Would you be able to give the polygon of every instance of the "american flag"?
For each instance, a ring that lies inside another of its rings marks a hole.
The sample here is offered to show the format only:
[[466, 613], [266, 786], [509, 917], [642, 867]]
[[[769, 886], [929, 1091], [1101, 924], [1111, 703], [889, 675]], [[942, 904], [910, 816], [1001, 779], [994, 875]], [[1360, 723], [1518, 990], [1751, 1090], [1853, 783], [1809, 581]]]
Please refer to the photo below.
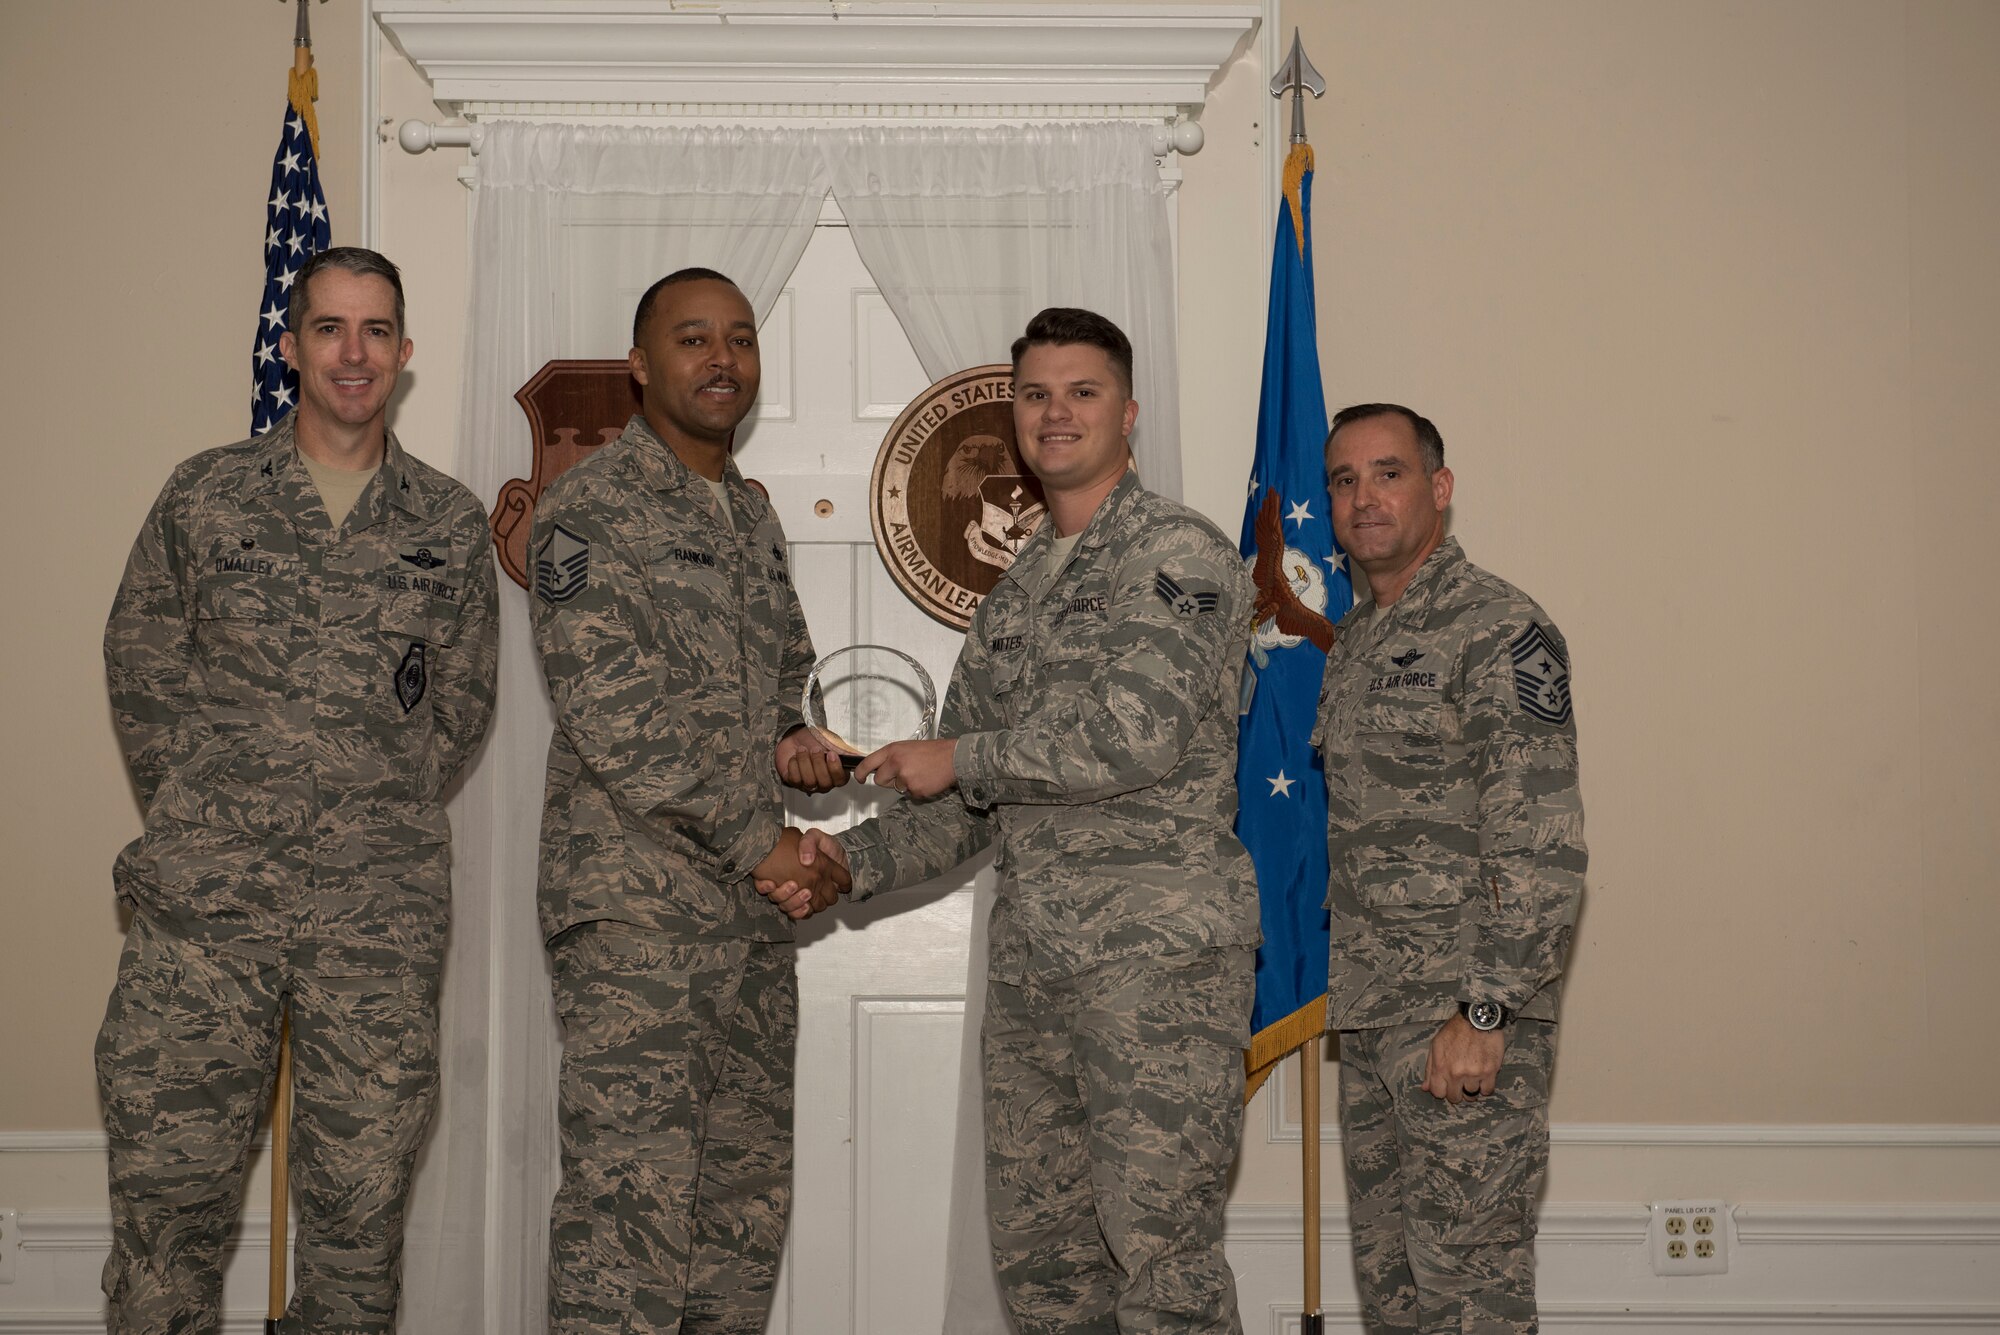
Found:
[[264, 434], [297, 405], [297, 377], [279, 353], [279, 338], [286, 328], [286, 310], [296, 273], [309, 257], [330, 247], [330, 220], [320, 181], [311, 133], [296, 102], [288, 102], [282, 137], [274, 160], [264, 248], [265, 285], [253, 346], [252, 434]]

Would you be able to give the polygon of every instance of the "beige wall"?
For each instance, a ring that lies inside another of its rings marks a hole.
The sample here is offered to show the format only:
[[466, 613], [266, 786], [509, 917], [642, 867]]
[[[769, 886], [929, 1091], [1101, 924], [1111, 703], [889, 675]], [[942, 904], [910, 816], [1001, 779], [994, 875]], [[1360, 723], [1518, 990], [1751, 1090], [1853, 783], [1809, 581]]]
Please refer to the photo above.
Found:
[[[1592, 876], [1565, 1010], [1552, 1199], [1994, 1200], [2000, 1164], [1992, 1149], [1898, 1147], [1893, 1131], [1830, 1146], [1778, 1131], [1763, 1144], [1702, 1146], [1672, 1128], [1724, 1123], [1992, 1124], [2000, 1085], [1984, 1006], [2000, 924], [1995, 708], [1976, 673], [2000, 648], [1991, 615], [2000, 568], [1984, 531], [2000, 476], [1996, 341], [1999, 94], [1988, 74], [2000, 43], [2000, 9], [1975, 3], [1288, 4], [1329, 87], [1308, 118], [1320, 165], [1316, 233], [1321, 350], [1330, 406], [1379, 397], [1414, 403], [1439, 421], [1459, 483], [1452, 523], [1474, 558], [1530, 589], [1566, 629], [1575, 654]], [[1237, 1198], [1290, 1199], [1296, 1190], [1291, 1148], [1259, 1144], [1254, 1124]], [[1623, 1147], [1565, 1141], [1563, 1124], [1657, 1123]]]
[[[1993, 702], [1976, 677], [1993, 653], [1994, 559], [1981, 531], [1995, 495], [2000, 211], [2000, 95], [1985, 74], [2000, 43], [2000, 10], [1982, 3], [1396, 3], [1288, 4], [1330, 89], [1308, 114], [1320, 165], [1315, 234], [1328, 400], [1402, 398], [1439, 420], [1460, 485], [1453, 523], [1475, 558], [1538, 595], [1574, 645], [1594, 870], [1568, 1007], [1555, 1115], [1559, 1123], [1995, 1123], [1986, 955], [2000, 937]], [[97, 652], [102, 619], [132, 534], [172, 461], [242, 432], [261, 211], [289, 52], [290, 11], [276, 4], [189, 7], [103, 1], [0, 8], [0, 180], [0, 243], [16, 302], [0, 350], [0, 386], [19, 417], [11, 466], [28, 502], [0, 538], [18, 612], [5, 671], [0, 962], [0, 1132], [95, 1128], [89, 1048], [118, 949], [108, 865], [138, 823], [108, 723]], [[1249, 61], [1229, 72], [1205, 116], [1209, 147], [1183, 164], [1184, 407], [1189, 495], [1233, 532], [1247, 466], [1263, 315], [1265, 74]], [[1993, 1152], [1560, 1147], [1553, 1194], [1573, 1200], [1704, 1194], [1771, 1199], [1995, 1199]], [[441, 449], [454, 410], [462, 264], [462, 193], [446, 160], [385, 155], [382, 244], [409, 264], [418, 353], [402, 430]], [[317, 11], [328, 185], [337, 241], [358, 236], [359, 30], [352, 6]], [[35, 1179], [0, 1155], [0, 1206], [89, 1199], [102, 1183], [74, 1164]], [[1291, 1199], [1290, 1147], [1267, 1143], [1254, 1108], [1238, 1199]], [[420, 83], [393, 54], [383, 68], [383, 106], [396, 116], [429, 113]]]
[[1578, 1122], [1993, 1122], [2000, 1072], [1963, 1055], [1992, 1047], [1979, 957], [2000, 938], [1992, 710], [1969, 678], [2000, 646], [1987, 617], [2000, 564], [1977, 537], [2000, 407], [1990, 370], [2000, 188], [1991, 171], [2000, 93], [1977, 73], [2000, 48], [2000, 13], [1988, 6], [1807, 3], [1293, 5], [1330, 90], [1309, 116], [1321, 164], [1318, 227], [1321, 348], [1331, 402], [1387, 397], [1420, 405], [1439, 421], [1459, 483], [1454, 525], [1474, 558], [1530, 589], [1566, 629], [1574, 650], [1593, 874], [1574, 965], [1555, 1117]]
[[[14, 415], [6, 466], [17, 502], [0, 533], [0, 567], [13, 572], [0, 729], [0, 885], [0, 1131], [94, 1129], [99, 1124], [90, 1053], [120, 945], [109, 879], [111, 859], [140, 823], [108, 717], [100, 655], [102, 627], [129, 546], [168, 469], [183, 456], [247, 434], [250, 339], [261, 294], [264, 211], [285, 100], [295, 12], [277, 4], [186, 5], [106, 0], [0, 5], [0, 236], [10, 313], [0, 333], [0, 399]], [[360, 25], [352, 5], [316, 11], [325, 186], [337, 244], [358, 240]]]
[[1911, 606], [1915, 635], [1886, 647], [1899, 687], [1916, 691], [1916, 725], [1889, 773], [1920, 797], [1918, 837], [1905, 847], [1909, 904], [1920, 918], [1921, 976], [1910, 979], [1928, 1028], [1926, 1085], [1958, 1085], [1956, 1076], [1937, 1077], [1967, 1064], [1986, 1067], [1986, 1078], [1932, 1097], [1952, 1117], [1994, 1120], [1995, 1075], [1976, 1055], [1996, 1047], [1988, 1016], [2000, 927], [2000, 768], [2000, 700], [1980, 683], [1995, 652], [1996, 561], [1991, 522], [2000, 506], [2000, 339], [1994, 322], [2000, 309], [2000, 183], [1991, 156], [2000, 139], [2000, 98], [1991, 75], [2000, 47], [2000, 8], [1973, 0], [1912, 6], [1906, 28], [1910, 77], [1905, 89], [1909, 292], [1908, 410], [1896, 433], [1909, 441], [1909, 463], [1899, 470], [1913, 496], [1894, 598]]

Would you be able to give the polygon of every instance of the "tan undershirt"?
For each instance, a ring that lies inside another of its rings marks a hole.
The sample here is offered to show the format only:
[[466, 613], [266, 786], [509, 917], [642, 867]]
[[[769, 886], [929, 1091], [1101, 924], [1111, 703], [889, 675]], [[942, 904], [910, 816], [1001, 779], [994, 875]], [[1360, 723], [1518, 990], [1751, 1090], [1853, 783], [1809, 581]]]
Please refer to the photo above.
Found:
[[379, 470], [380, 464], [361, 470], [345, 470], [318, 463], [302, 452], [300, 458], [313, 482], [334, 529], [340, 528], [370, 481]]
[[1054, 537], [1040, 574], [1036, 597], [1045, 596], [1054, 583], [1061, 569], [1069, 557], [1081, 535], [1080, 533]]
[[711, 480], [702, 478], [715, 497], [721, 509], [725, 524], [734, 532], [735, 526], [733, 511], [727, 491], [726, 484], [723, 480]]

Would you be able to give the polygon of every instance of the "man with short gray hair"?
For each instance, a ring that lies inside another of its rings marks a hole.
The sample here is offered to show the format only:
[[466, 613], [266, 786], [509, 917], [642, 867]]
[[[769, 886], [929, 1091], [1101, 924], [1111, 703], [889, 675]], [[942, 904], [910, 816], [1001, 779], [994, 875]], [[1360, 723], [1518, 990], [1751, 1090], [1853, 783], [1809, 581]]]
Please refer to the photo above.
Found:
[[1582, 892], [1586, 865], [1567, 645], [1547, 615], [1521, 591], [1471, 564], [1444, 528], [1454, 484], [1435, 425], [1400, 404], [1361, 404], [1336, 414], [1325, 450], [1335, 533], [1371, 593], [1344, 617], [1327, 662], [1315, 734], [1328, 780], [1331, 937], [1328, 1027], [1340, 1031], [1340, 1117], [1363, 1319], [1369, 1332], [1532, 1332], [1537, 1329], [1533, 1262], [1536, 1204], [1547, 1166], [1547, 1100], [1561, 982]]

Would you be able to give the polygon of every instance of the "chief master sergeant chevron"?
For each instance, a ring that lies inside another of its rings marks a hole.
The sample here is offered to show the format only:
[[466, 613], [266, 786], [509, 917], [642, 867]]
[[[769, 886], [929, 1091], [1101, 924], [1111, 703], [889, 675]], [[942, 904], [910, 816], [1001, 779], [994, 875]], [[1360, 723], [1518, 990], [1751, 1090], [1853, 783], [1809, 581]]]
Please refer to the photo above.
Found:
[[1454, 485], [1435, 426], [1405, 407], [1367, 403], [1336, 414], [1326, 449], [1334, 531], [1371, 592], [1342, 620], [1326, 669], [1315, 735], [1328, 776], [1331, 938], [1328, 1026], [1340, 1031], [1340, 1108], [1355, 1260], [1369, 1332], [1531, 1333], [1537, 1329], [1533, 1263], [1536, 1201], [1547, 1165], [1547, 1100], [1561, 978], [1582, 893], [1586, 860], [1566, 643], [1545, 613], [1521, 591], [1471, 564], [1443, 528]]
[[449, 834], [442, 793], [481, 740], [494, 706], [498, 630], [494, 562], [483, 508], [466, 488], [407, 454], [384, 425], [389, 400], [410, 351], [398, 270], [374, 251], [340, 247], [315, 256], [298, 270], [280, 350], [299, 374], [299, 407], [265, 435], [196, 456], [176, 467], [134, 543], [105, 636], [113, 715], [144, 810], [144, 832], [117, 860], [116, 885], [133, 918], [96, 1053], [110, 1152], [113, 1247], [103, 1275], [112, 1334], [216, 1329], [223, 1246], [234, 1230], [252, 1134], [276, 1067], [281, 1012], [290, 1007], [294, 1064], [291, 1182], [299, 1215], [295, 1292], [282, 1328], [289, 1332], [390, 1332], [395, 1322], [407, 1185], [437, 1094], [437, 981], [450, 907]]

